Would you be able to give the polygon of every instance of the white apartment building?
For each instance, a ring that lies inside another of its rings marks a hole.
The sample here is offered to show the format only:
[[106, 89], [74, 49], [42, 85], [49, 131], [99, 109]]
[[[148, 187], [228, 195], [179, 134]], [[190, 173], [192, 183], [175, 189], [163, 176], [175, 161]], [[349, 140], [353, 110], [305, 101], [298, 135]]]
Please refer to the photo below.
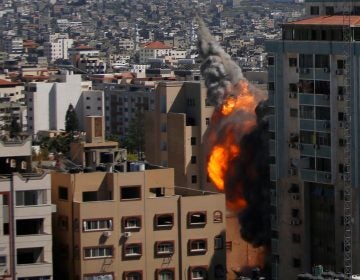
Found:
[[148, 59], [161, 57], [168, 56], [169, 56], [172, 49], [172, 48], [158, 41], [154, 41], [156, 42], [151, 42], [146, 44], [139, 49], [139, 56], [140, 64], [144, 64], [148, 62]]
[[8, 53], [10, 57], [18, 56], [22, 54], [23, 52], [23, 39], [20, 37], [12, 36], [9, 36], [2, 38], [2, 48], [4, 52]]
[[12, 280], [24, 280], [29, 279], [40, 280], [49, 280], [53, 279], [52, 248], [52, 213], [54, 209], [51, 204], [51, 183], [50, 174], [46, 173], [32, 173], [31, 176], [13, 172], [27, 172], [31, 171], [31, 142], [28, 138], [22, 141], [0, 142], [0, 166], [1, 173], [7, 173], [10, 171], [12, 175], [2, 175], [0, 181], [0, 223], [2, 224], [0, 228], [0, 279]]
[[45, 43], [44, 44], [44, 55], [48, 58], [48, 62], [52, 62], [56, 60], [57, 59], [67, 59], [69, 58], [68, 54], [68, 50], [73, 46], [73, 39], [69, 39], [67, 34], [54, 33], [56, 34], [51, 34], [49, 37], [49, 41]]
[[96, 91], [92, 90], [92, 82], [81, 82], [81, 75], [73, 74], [70, 72], [64, 72], [50, 78], [49, 82], [42, 82], [28, 83], [25, 88], [28, 111], [28, 131], [34, 135], [40, 130], [65, 130], [65, 117], [69, 104], [73, 105], [78, 116], [80, 129], [84, 128], [84, 116], [91, 115], [104, 116], [104, 99], [102, 91]]

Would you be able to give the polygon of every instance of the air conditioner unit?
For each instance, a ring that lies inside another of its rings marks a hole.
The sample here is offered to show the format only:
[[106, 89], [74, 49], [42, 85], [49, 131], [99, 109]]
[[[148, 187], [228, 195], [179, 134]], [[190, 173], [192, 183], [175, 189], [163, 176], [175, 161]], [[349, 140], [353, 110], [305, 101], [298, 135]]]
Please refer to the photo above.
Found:
[[296, 147], [295, 143], [289, 143], [288, 147], [289, 145], [289, 148], [295, 148]]
[[301, 223], [301, 219], [296, 219], [294, 220], [295, 224], [296, 225], [300, 225]]
[[329, 73], [330, 71], [331, 70], [327, 67], [323, 69], [324, 73]]
[[297, 170], [294, 168], [289, 168], [288, 173], [290, 176], [293, 176], [297, 174]]
[[300, 199], [300, 195], [298, 194], [293, 194], [292, 197], [293, 200], [299, 200]]
[[103, 236], [108, 237], [112, 236], [111, 235], [111, 231], [104, 231], [103, 234]]
[[124, 236], [126, 238], [130, 237], [131, 236], [131, 232], [125, 232], [121, 235]]
[[343, 101], [344, 100], [344, 96], [340, 95], [338, 95], [337, 98], [338, 101]]

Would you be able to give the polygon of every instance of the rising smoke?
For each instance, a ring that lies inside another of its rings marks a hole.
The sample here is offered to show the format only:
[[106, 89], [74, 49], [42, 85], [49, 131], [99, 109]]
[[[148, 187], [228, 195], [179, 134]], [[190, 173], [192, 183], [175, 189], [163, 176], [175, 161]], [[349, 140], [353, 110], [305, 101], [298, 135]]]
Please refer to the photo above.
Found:
[[[230, 159], [224, 178], [224, 190], [228, 205], [232, 205], [241, 199], [247, 202], [238, 208], [242, 238], [256, 247], [263, 246], [268, 247], [270, 238], [269, 180], [268, 161], [268, 146], [266, 112], [266, 95], [249, 83], [243, 76], [240, 68], [220, 46], [213, 38], [202, 20], [198, 19], [199, 26], [198, 37], [199, 52], [203, 60], [201, 69], [208, 91], [208, 101], [216, 107], [207, 133], [208, 151], [220, 143], [227, 143], [227, 138], [232, 138], [240, 152]], [[256, 112], [243, 108], [237, 109], [228, 116], [221, 114], [221, 108], [229, 97], [243, 95], [244, 83], [249, 90], [254, 100]]]

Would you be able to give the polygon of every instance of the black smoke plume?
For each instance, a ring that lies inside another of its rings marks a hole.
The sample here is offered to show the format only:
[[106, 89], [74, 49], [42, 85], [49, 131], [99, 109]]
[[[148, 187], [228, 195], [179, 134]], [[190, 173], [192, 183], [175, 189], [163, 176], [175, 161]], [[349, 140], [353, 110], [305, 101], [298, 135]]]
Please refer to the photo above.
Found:
[[[225, 138], [230, 130], [241, 152], [238, 156], [232, 159], [225, 177], [225, 192], [228, 201], [237, 196], [244, 197], [247, 203], [246, 207], [239, 212], [239, 220], [241, 227], [241, 237], [255, 247], [268, 247], [270, 242], [269, 170], [268, 161], [268, 125], [266, 120], [267, 110], [265, 94], [250, 84], [249, 88], [257, 103], [255, 116], [239, 110], [230, 116], [220, 116], [219, 110], [228, 95], [238, 96], [242, 92], [238, 85], [241, 80], [246, 81], [240, 68], [220, 46], [213, 38], [202, 20], [198, 19], [199, 26], [198, 37], [199, 52], [203, 60], [201, 71], [208, 89], [208, 99], [216, 107], [208, 131], [208, 144], [209, 150]], [[255, 126], [250, 132], [243, 129], [242, 124], [249, 120], [257, 122]]]

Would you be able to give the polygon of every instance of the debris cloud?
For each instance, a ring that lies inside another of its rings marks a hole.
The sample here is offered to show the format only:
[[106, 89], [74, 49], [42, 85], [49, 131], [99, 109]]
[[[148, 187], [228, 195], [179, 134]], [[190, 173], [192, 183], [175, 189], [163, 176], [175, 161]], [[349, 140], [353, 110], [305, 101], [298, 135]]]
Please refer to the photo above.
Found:
[[207, 169], [210, 178], [219, 190], [225, 192], [228, 208], [238, 213], [242, 238], [255, 247], [268, 246], [270, 239], [269, 181], [268, 160], [268, 148], [266, 112], [266, 94], [259, 90], [245, 79], [240, 68], [221, 47], [212, 36], [202, 20], [198, 18], [199, 28], [198, 34], [199, 53], [203, 60], [201, 69], [208, 91], [208, 100], [215, 108], [207, 133], [207, 145], [209, 152]]

